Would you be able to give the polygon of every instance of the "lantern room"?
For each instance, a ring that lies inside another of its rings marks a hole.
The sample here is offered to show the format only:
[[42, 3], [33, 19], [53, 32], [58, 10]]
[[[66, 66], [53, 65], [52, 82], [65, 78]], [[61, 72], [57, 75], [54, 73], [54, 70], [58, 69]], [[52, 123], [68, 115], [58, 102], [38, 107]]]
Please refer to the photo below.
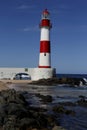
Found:
[[42, 19], [50, 19], [50, 16], [49, 18], [50, 14], [47, 9], [45, 9], [42, 14]]

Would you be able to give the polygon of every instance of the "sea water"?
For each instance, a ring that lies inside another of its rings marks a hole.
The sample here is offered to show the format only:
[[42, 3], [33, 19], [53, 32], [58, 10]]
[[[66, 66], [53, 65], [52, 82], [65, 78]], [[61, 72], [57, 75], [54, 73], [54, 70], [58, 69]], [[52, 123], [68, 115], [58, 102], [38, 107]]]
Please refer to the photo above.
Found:
[[56, 76], [60, 78], [64, 77], [71, 78], [87, 78], [87, 74], [58, 74], [57, 72]]

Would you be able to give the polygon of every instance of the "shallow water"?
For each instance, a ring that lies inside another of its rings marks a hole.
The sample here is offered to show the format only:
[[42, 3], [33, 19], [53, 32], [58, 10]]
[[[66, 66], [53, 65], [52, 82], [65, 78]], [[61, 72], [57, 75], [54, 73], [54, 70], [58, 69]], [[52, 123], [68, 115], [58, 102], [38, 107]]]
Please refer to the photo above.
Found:
[[70, 87], [65, 85], [53, 86], [43, 86], [39, 85], [41, 86], [37, 85], [33, 85], [25, 84], [27, 85], [23, 84], [11, 84], [10, 83], [9, 88], [13, 88], [19, 91], [19, 90], [24, 91], [28, 91], [30, 93], [39, 93], [45, 95], [50, 95], [55, 96], [53, 95], [58, 96], [63, 96], [78, 97], [80, 95], [87, 96], [87, 87], [85, 86], [86, 87], [82, 86], [84, 87]]
[[[65, 102], [69, 101], [74, 102], [78, 100], [80, 95], [87, 97], [87, 87], [71, 87], [63, 85], [61, 86], [62, 85], [56, 86], [42, 86], [32, 85], [26, 84], [28, 85], [23, 84], [19, 84], [15, 85], [16, 84], [12, 84], [8, 87], [16, 89], [17, 91], [21, 90], [22, 91], [26, 91], [30, 94], [26, 94], [25, 96], [27, 100], [33, 106], [38, 106], [46, 108], [49, 108], [53, 106], [58, 104], [60, 102]], [[87, 130], [87, 108], [78, 106], [68, 106], [69, 109], [76, 111], [76, 115], [75, 116], [67, 115], [63, 115], [62, 113], [62, 117], [58, 117], [58, 120], [60, 120], [61, 126], [62, 126], [68, 130]], [[41, 102], [39, 98], [34, 95], [37, 93], [39, 93], [43, 95], [51, 95], [53, 98], [53, 102], [51, 103], [45, 104]]]

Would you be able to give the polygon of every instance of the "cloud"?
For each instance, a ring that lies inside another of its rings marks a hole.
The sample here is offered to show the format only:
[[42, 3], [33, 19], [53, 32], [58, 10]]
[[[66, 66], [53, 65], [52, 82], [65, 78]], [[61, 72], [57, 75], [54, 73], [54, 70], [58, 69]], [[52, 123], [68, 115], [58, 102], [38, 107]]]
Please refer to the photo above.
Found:
[[62, 4], [60, 5], [59, 5], [51, 9], [52, 11], [52, 13], [57, 14], [64, 14], [70, 11], [71, 8], [67, 5]]
[[22, 31], [27, 32], [34, 31], [38, 31], [38, 26], [33, 26], [35, 27], [26, 27], [22, 29]]
[[27, 9], [31, 9], [35, 7], [33, 5], [29, 5], [21, 4], [23, 5], [19, 5], [17, 8], [17, 9], [22, 10]]
[[27, 9], [29, 7], [26, 5], [21, 5], [16, 8], [18, 9]]

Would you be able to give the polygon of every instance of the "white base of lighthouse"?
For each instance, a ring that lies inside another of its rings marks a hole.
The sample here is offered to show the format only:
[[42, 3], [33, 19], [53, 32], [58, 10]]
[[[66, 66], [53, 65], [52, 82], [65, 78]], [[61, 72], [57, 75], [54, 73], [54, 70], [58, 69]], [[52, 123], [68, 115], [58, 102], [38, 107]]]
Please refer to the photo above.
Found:
[[54, 77], [56, 73], [56, 69], [54, 68], [34, 68], [33, 71], [32, 80], [46, 79]]

